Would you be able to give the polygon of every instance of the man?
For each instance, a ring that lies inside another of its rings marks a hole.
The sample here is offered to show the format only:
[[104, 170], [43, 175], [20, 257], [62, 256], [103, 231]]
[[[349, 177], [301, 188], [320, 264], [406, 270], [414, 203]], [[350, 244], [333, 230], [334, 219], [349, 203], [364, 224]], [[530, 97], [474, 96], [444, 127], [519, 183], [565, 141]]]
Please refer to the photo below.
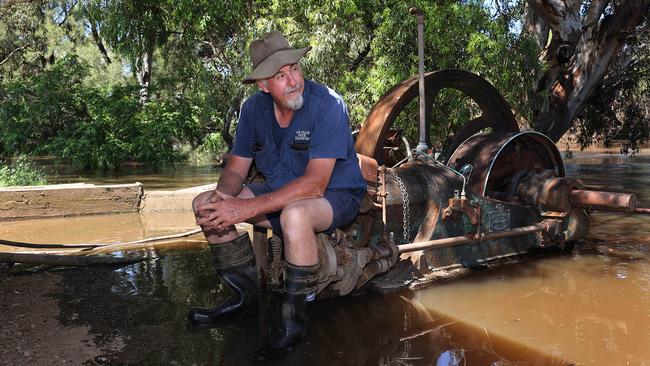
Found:
[[[210, 246], [218, 275], [233, 289], [233, 295], [215, 309], [192, 308], [188, 318], [197, 323], [210, 323], [227, 315], [255, 309], [258, 291], [253, 252], [248, 235], [238, 236], [233, 224], [245, 221], [271, 229], [283, 238], [286, 263], [282, 304], [282, 323], [267, 343], [254, 355], [253, 359], [264, 360], [288, 351], [303, 338], [316, 293], [319, 266], [315, 232], [329, 232], [352, 221], [358, 212], [360, 201], [366, 189], [354, 149], [346, 106], [339, 95], [326, 87], [304, 79], [298, 61], [312, 48], [293, 49], [280, 32], [274, 31], [251, 43], [249, 50], [253, 71], [242, 83], [256, 83], [261, 91], [249, 98], [242, 106], [233, 149], [214, 192], [205, 192], [195, 198], [193, 204], [197, 222], [202, 228]], [[244, 186], [244, 180], [254, 160], [257, 169], [265, 178], [265, 183]]]

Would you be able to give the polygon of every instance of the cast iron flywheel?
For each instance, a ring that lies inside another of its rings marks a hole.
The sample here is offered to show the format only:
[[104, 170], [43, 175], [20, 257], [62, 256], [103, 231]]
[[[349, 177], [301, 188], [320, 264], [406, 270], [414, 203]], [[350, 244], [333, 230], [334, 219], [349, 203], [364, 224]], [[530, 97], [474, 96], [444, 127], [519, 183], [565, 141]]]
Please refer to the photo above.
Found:
[[[465, 123], [461, 129], [453, 136], [447, 137], [451, 140], [446, 144], [448, 152], [453, 152], [462, 142], [471, 136], [487, 128], [491, 128], [493, 132], [518, 132], [519, 128], [510, 107], [500, 93], [487, 81], [478, 75], [462, 70], [442, 70], [425, 74], [425, 91], [427, 110], [431, 110], [433, 102], [440, 91], [447, 88], [455, 89], [461, 92], [477, 104], [481, 111], [481, 115]], [[384, 163], [383, 152], [384, 142], [395, 119], [412, 100], [418, 97], [418, 74], [397, 84], [381, 97], [373, 107], [360, 129], [355, 145], [356, 152], [376, 159], [380, 165]], [[427, 126], [431, 125], [430, 113], [427, 113]]]

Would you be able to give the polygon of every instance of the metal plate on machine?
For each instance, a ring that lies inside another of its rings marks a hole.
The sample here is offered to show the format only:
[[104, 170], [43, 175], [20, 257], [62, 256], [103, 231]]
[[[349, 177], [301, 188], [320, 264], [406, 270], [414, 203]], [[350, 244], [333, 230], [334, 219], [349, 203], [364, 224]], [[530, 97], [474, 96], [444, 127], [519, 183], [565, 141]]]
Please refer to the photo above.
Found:
[[488, 222], [489, 232], [498, 232], [506, 230], [511, 228], [510, 213], [510, 209], [504, 209], [502, 205], [497, 205], [497, 211], [488, 212]]

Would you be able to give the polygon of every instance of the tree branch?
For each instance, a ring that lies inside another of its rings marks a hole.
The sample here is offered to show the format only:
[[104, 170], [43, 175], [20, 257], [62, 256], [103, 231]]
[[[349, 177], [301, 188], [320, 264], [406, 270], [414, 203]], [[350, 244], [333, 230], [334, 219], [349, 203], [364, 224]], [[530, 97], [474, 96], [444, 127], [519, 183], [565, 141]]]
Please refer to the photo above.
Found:
[[536, 43], [540, 50], [542, 50], [546, 47], [548, 40], [550, 32], [550, 28], [543, 18], [538, 15], [530, 5], [526, 4], [525, 11], [525, 17], [524, 26], [522, 30], [527, 33], [534, 37]]
[[[602, 19], [593, 30], [592, 24], [582, 29], [580, 33], [580, 37], [570, 62], [564, 65], [557, 61], [557, 57], [549, 61], [542, 87], [536, 92], [547, 92], [548, 96], [539, 112], [535, 125], [535, 129], [545, 133], [553, 140], [558, 140], [571, 125], [574, 119], [584, 110], [586, 103], [601, 83], [615, 57], [621, 50], [628, 35], [633, 33], [650, 7], [650, 0], [640, 0], [632, 2], [627, 2], [622, 6], [617, 7], [616, 11], [610, 14], [596, 14], [596, 9], [605, 12], [606, 6], [603, 1], [594, 1], [591, 5], [596, 7], [589, 9], [585, 21], [592, 23], [594, 19]], [[567, 6], [566, 2], [554, 0], [529, 0], [529, 2], [544, 3], [551, 9], [546, 15], [554, 14], [557, 19], [549, 21], [554, 29], [567, 29], [562, 24], [564, 17], [561, 10], [555, 6], [561, 3]]]
[[17, 52], [26, 48], [29, 45], [24, 45], [12, 51], [4, 60], [0, 61], [0, 66], [1, 66], [5, 63]]
[[582, 24], [579, 11], [582, 0], [527, 0], [528, 5], [532, 8], [534, 12], [544, 20], [559, 37], [563, 41], [576, 44], [580, 36], [582, 28]]
[[111, 64], [112, 61], [109, 56], [106, 49], [100, 36], [96, 25], [93, 19], [89, 19], [89, 21], [91, 29], [91, 34], [98, 48], [104, 59], [107, 64]]

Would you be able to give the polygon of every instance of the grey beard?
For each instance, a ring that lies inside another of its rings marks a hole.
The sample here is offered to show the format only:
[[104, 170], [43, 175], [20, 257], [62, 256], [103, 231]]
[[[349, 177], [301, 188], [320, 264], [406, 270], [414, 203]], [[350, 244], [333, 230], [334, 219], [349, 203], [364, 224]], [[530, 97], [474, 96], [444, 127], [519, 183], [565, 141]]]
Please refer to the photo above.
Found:
[[293, 100], [287, 100], [286, 107], [295, 111], [299, 110], [303, 105], [304, 104], [304, 100], [302, 95], [299, 95], [298, 97]]

